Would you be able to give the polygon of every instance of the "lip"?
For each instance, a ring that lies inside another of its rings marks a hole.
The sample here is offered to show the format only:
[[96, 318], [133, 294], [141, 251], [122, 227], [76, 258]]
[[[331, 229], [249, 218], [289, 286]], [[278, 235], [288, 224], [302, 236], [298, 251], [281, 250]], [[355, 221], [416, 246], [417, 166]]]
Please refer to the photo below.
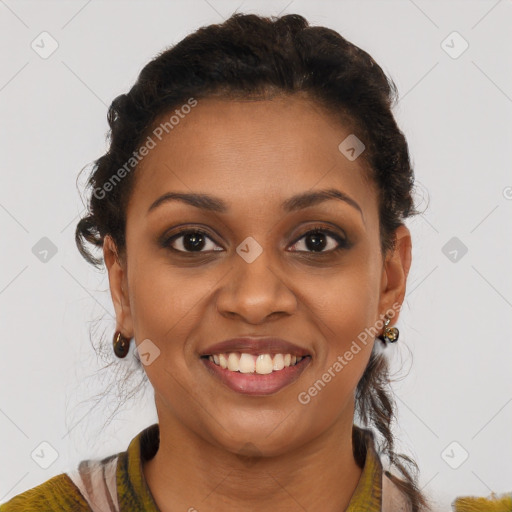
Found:
[[310, 352], [306, 349], [281, 338], [271, 337], [241, 337], [239, 338], [232, 338], [212, 345], [203, 350], [200, 354], [201, 357], [217, 354], [235, 352], [246, 353], [255, 355], [262, 354], [278, 354], [278, 353], [295, 355], [298, 357], [307, 356], [311, 356]]
[[229, 388], [236, 392], [248, 395], [269, 395], [274, 394], [298, 379], [311, 361], [311, 357], [305, 357], [298, 363], [293, 366], [286, 367], [281, 370], [275, 371], [269, 374], [243, 373], [224, 369], [208, 359], [207, 357], [201, 357], [201, 360], [210, 374]]

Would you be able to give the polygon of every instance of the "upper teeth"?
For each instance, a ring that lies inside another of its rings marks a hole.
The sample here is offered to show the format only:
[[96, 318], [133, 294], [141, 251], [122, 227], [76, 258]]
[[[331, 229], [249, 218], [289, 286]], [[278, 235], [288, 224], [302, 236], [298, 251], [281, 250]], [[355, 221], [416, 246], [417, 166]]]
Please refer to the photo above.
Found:
[[274, 371], [282, 370], [285, 367], [292, 366], [304, 358], [289, 354], [276, 354], [272, 357], [269, 353], [265, 354], [256, 355], [245, 353], [233, 352], [226, 354], [215, 354], [209, 356], [209, 360], [225, 369], [233, 371], [238, 371], [242, 373], [249, 373], [268, 374]]

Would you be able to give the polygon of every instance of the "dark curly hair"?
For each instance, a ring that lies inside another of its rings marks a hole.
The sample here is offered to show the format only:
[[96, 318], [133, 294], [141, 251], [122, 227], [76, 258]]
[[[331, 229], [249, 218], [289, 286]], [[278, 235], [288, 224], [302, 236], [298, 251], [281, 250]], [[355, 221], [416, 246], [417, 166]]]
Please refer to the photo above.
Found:
[[[206, 97], [267, 99], [275, 95], [302, 94], [324, 111], [338, 118], [364, 141], [366, 148], [361, 157], [365, 167], [365, 176], [375, 184], [378, 192], [380, 247], [383, 257], [394, 248], [395, 240], [394, 232], [406, 218], [419, 213], [415, 208], [413, 199], [414, 177], [406, 140], [391, 111], [398, 97], [396, 86], [369, 54], [345, 39], [334, 30], [318, 26], [310, 26], [304, 17], [294, 14], [277, 17], [263, 17], [253, 14], [234, 13], [225, 23], [201, 27], [174, 46], [162, 52], [144, 67], [130, 91], [114, 99], [108, 111], [110, 148], [96, 162], [86, 185], [92, 189], [88, 199], [88, 214], [78, 222], [75, 235], [77, 246], [83, 257], [98, 269], [104, 260], [95, 257], [86, 247], [86, 242], [101, 249], [105, 235], [109, 234], [115, 241], [119, 256], [125, 252], [125, 223], [126, 207], [133, 188], [136, 174], [136, 154], [157, 120], [177, 107]], [[378, 452], [388, 457], [390, 466], [395, 466], [404, 477], [400, 478], [387, 471], [385, 472], [410, 500], [414, 512], [424, 510], [429, 502], [417, 486], [418, 466], [409, 456], [394, 453], [394, 439], [391, 428], [396, 406], [392, 397], [388, 361], [384, 354], [374, 349], [364, 373], [356, 389], [356, 413], [366, 427], [374, 427], [382, 437]], [[119, 171], [124, 168], [123, 179], [119, 179]], [[132, 170], [126, 168], [126, 162], [131, 162]]]

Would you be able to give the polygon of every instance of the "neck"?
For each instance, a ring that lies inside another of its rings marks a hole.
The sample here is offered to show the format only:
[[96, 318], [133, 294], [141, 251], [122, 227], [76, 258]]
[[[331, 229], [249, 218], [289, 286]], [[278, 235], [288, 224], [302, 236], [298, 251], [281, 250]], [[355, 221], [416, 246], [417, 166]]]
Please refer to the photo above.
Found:
[[289, 511], [301, 509], [327, 512], [345, 510], [363, 472], [354, 459], [352, 444], [353, 404], [349, 415], [344, 415], [327, 431], [298, 449], [273, 457], [242, 458], [236, 454], [209, 443], [186, 427], [171, 415], [159, 415], [160, 443], [157, 453], [151, 460], [143, 463], [143, 471], [150, 490], [161, 512], [173, 510], [198, 510], [212, 512], [231, 510], [272, 510]]

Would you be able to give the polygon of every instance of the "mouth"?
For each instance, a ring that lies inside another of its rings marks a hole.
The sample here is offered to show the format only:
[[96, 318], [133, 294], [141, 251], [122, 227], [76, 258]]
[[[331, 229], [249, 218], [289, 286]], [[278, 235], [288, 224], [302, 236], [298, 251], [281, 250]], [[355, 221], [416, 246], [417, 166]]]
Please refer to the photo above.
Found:
[[276, 354], [271, 354], [267, 353], [254, 355], [250, 353], [230, 352], [232, 353], [224, 353], [202, 356], [212, 362], [216, 365], [233, 372], [248, 373], [256, 373], [260, 375], [265, 375], [276, 371], [280, 371], [287, 367], [294, 366], [300, 362], [305, 357], [311, 356], [297, 356], [289, 353], [285, 354], [280, 353]]
[[312, 360], [310, 355], [297, 355], [289, 353], [277, 353], [273, 354], [267, 353], [256, 354], [243, 352], [227, 352], [225, 353], [207, 354], [200, 357], [208, 372], [229, 388], [236, 392], [251, 395], [266, 395], [273, 394], [297, 380]]

